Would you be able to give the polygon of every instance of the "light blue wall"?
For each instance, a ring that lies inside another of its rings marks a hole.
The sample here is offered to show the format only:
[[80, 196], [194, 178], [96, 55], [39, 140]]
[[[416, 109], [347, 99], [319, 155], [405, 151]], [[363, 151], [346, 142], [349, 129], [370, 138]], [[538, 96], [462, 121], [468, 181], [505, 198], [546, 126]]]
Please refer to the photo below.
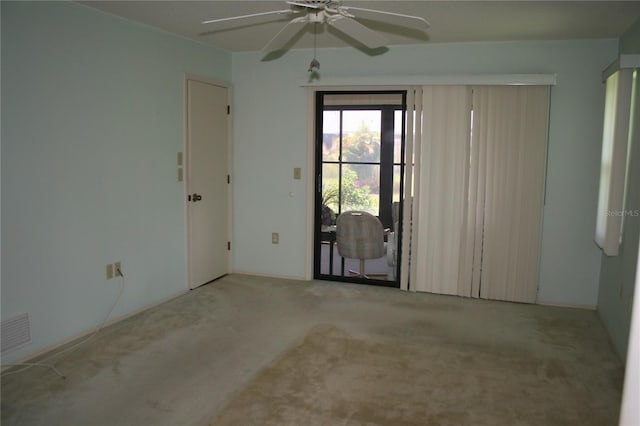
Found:
[[[617, 55], [617, 40], [585, 40], [530, 42], [441, 44], [393, 47], [384, 55], [369, 57], [353, 48], [323, 49], [318, 52], [322, 76], [332, 80], [350, 77], [474, 74], [557, 73], [558, 83], [552, 90], [551, 100], [548, 175], [542, 246], [539, 301], [550, 303], [595, 306], [597, 302], [600, 253], [593, 241], [597, 197], [604, 90], [601, 81], [601, 72]], [[307, 151], [307, 105], [306, 90], [299, 85], [307, 79], [306, 70], [313, 52], [295, 49], [276, 60], [263, 62], [259, 53], [233, 53], [233, 79], [235, 90], [234, 139], [234, 243], [234, 269], [256, 273], [297, 276], [304, 276], [306, 238], [305, 233], [305, 182], [292, 180], [292, 167], [306, 165]], [[272, 246], [270, 236], [273, 231], [280, 232], [281, 244]]]
[[176, 180], [176, 152], [184, 150], [184, 71], [231, 81], [230, 54], [68, 2], [1, 2], [2, 11], [2, 320], [27, 311], [32, 318], [32, 344], [2, 356], [4, 364], [58, 343], [99, 324], [118, 293], [118, 280], [105, 280], [106, 263], [122, 260], [127, 286], [113, 316], [123, 315], [186, 290], [184, 186]]
[[[638, 243], [640, 236], [640, 217], [632, 213], [624, 218], [624, 226], [622, 240], [617, 256], [607, 256], [602, 252], [601, 259], [601, 272], [599, 284], [598, 312], [610, 335], [615, 348], [622, 358], [626, 357], [631, 320], [631, 312], [634, 297], [638, 250]], [[631, 140], [628, 183], [625, 210], [632, 212], [640, 212], [640, 117], [640, 97], [637, 96], [635, 110], [635, 133]], [[640, 53], [640, 19], [623, 36], [620, 41], [620, 53], [631, 54]]]
[[[310, 51], [291, 51], [276, 61], [262, 62], [260, 53], [229, 54], [71, 3], [2, 2], [2, 320], [27, 311], [32, 316], [32, 344], [3, 356], [3, 362], [14, 360], [65, 340], [100, 323], [117, 294], [118, 282], [104, 279], [105, 264], [122, 259], [127, 280], [124, 295], [113, 315], [120, 316], [185, 290], [184, 186], [175, 179], [175, 154], [183, 148], [183, 71], [234, 81], [234, 269], [256, 273], [300, 277], [304, 275], [306, 237], [306, 182], [292, 180], [293, 167], [307, 166], [307, 96], [299, 83], [305, 80]], [[480, 43], [394, 47], [384, 55], [371, 58], [352, 48], [319, 50], [323, 77], [358, 76], [493, 73], [558, 73], [558, 84], [552, 91], [547, 202], [545, 207], [540, 292], [540, 301], [594, 306], [597, 298], [600, 254], [592, 242], [596, 206], [603, 96], [599, 72], [615, 58], [617, 45], [615, 39], [571, 42]], [[280, 245], [271, 245], [270, 232], [280, 232]]]

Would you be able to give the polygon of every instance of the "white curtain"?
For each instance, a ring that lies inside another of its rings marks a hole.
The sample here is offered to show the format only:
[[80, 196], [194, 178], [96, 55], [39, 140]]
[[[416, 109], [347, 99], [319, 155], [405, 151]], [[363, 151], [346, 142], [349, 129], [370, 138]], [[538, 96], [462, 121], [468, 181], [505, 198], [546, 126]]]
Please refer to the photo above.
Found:
[[[473, 136], [472, 141], [468, 228], [465, 250], [467, 263], [461, 267], [468, 277], [468, 267], [472, 268], [472, 296], [490, 299], [534, 303], [537, 295], [539, 252], [544, 192], [548, 122], [549, 86], [482, 86], [473, 88]], [[469, 253], [473, 253], [472, 259], [468, 259]]]
[[460, 287], [459, 272], [460, 257], [466, 220], [466, 205], [469, 162], [469, 150], [471, 91], [468, 86], [423, 86], [422, 109], [423, 122], [422, 131], [422, 143], [416, 146], [416, 156], [418, 160], [414, 172], [415, 179], [414, 222], [412, 237], [412, 252], [416, 261], [411, 264], [411, 286], [412, 290], [457, 295], [465, 290]]

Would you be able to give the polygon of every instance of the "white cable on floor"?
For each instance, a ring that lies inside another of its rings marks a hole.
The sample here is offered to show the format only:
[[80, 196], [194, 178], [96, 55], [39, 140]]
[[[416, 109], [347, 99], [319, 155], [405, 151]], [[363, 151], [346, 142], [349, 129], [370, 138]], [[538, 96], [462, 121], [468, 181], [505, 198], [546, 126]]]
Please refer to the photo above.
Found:
[[12, 363], [3, 365], [3, 367], [8, 366], [6, 367], [15, 366], [26, 366], [25, 368], [7, 372], [3, 373], [1, 377], [8, 375], [15, 374], [26, 370], [32, 367], [36, 366], [41, 367], [48, 368], [52, 370], [62, 378], [66, 380], [66, 376], [61, 373], [57, 368], [51, 365], [42, 363], [30, 363]]
[[97, 329], [90, 335], [69, 347], [59, 352], [55, 353], [41, 362], [37, 362], [31, 363], [27, 362], [23, 363], [15, 363], [3, 364], [1, 368], [17, 366], [24, 366], [24, 368], [11, 371], [4, 372], [0, 374], [0, 378], [4, 377], [8, 375], [15, 374], [25, 371], [35, 366], [49, 368], [65, 380], [67, 378], [53, 365], [47, 363], [58, 357], [71, 351], [72, 352], [82, 345], [95, 337], [103, 328], [117, 305], [123, 293], [125, 286], [125, 279], [124, 275], [120, 269], [116, 269], [116, 273], [121, 279], [121, 286], [118, 295], [104, 319], [99, 325]]

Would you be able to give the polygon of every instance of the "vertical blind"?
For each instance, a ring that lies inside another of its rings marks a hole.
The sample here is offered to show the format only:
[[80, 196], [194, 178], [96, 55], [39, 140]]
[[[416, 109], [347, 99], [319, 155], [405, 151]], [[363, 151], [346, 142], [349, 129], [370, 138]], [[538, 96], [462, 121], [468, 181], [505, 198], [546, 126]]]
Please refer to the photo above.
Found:
[[407, 145], [407, 162], [414, 154], [417, 161], [413, 170], [407, 169], [407, 183], [411, 178], [414, 186], [406, 184], [405, 202], [413, 200], [412, 218], [404, 217], [405, 241], [410, 240], [410, 255], [405, 257], [411, 264], [406, 284], [411, 290], [525, 302], [535, 302], [536, 294], [547, 141], [549, 93], [549, 86], [423, 86], [421, 107], [422, 129], [412, 123], [407, 130], [412, 139]]
[[420, 178], [416, 183], [416, 205], [419, 212], [413, 248], [420, 257], [420, 261], [412, 264], [412, 275], [416, 277], [414, 289], [418, 291], [426, 291], [444, 294], [459, 294], [458, 283], [458, 273], [460, 256], [462, 229], [465, 223], [465, 210], [468, 176], [471, 97], [471, 88], [464, 86], [428, 86], [423, 88], [423, 130], [421, 151], [416, 153], [420, 166]]
[[422, 133], [422, 87], [411, 87], [407, 92], [407, 102], [406, 123], [405, 136], [406, 134], [404, 160], [405, 165], [404, 186], [404, 195], [402, 199], [402, 219], [401, 223], [403, 236], [402, 241], [402, 250], [400, 274], [400, 288], [404, 290], [409, 290], [409, 284], [411, 264], [411, 247], [413, 240], [412, 234], [417, 231], [417, 224], [413, 222], [412, 218], [417, 207], [412, 204], [413, 199], [415, 176], [419, 176], [419, 164], [415, 164], [418, 170], [414, 170], [414, 150], [420, 152]]
[[474, 253], [481, 253], [481, 259], [474, 258], [472, 273], [472, 294], [482, 298], [534, 303], [536, 299], [539, 255], [545, 176], [548, 118], [549, 88], [545, 86], [484, 86], [473, 89], [473, 145], [478, 145], [471, 160], [478, 172], [479, 182], [474, 182], [476, 206], [470, 205], [470, 211], [476, 211], [475, 223], [470, 223], [469, 228], [475, 229]]

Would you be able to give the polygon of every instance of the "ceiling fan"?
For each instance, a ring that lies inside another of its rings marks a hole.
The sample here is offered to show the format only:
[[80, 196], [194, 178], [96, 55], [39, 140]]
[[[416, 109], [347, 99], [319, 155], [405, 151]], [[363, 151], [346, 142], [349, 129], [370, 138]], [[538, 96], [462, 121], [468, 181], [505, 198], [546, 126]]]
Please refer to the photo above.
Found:
[[285, 2], [289, 5], [289, 9], [279, 10], [218, 19], [204, 20], [202, 24], [214, 25], [233, 21], [261, 19], [273, 15], [286, 15], [294, 17], [263, 47], [262, 52], [270, 52], [284, 49], [288, 41], [308, 24], [326, 24], [343, 33], [367, 47], [373, 49], [385, 46], [387, 42], [386, 38], [357, 21], [359, 19], [379, 21], [416, 30], [425, 31], [430, 25], [424, 18], [391, 12], [342, 5], [341, 0], [293, 0]]

